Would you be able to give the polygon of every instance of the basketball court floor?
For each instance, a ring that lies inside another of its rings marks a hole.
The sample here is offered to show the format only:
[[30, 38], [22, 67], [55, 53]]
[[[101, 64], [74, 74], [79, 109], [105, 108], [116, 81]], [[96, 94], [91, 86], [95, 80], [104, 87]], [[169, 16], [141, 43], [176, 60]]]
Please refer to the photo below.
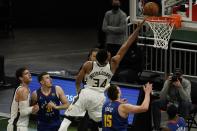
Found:
[[[5, 55], [5, 73], [7, 77], [14, 77], [14, 74], [17, 68], [24, 66], [27, 66], [32, 72], [53, 71], [58, 71], [65, 70], [67, 77], [73, 77], [80, 67], [82, 63], [86, 60], [89, 50], [97, 45], [97, 33], [96, 29], [90, 28], [83, 28], [79, 29], [75, 28], [70, 29], [50, 28], [41, 28], [37, 29], [29, 28], [22, 29], [15, 29], [14, 34], [16, 38], [0, 38], [0, 55]], [[0, 131], [6, 131], [7, 122], [10, 111], [10, 107], [12, 98], [14, 92], [14, 88], [4, 88], [0, 88]], [[36, 131], [35, 121], [30, 121], [29, 131]], [[68, 131], [75, 131], [77, 127], [71, 127]], [[197, 129], [193, 129], [190, 131], [194, 131]]]

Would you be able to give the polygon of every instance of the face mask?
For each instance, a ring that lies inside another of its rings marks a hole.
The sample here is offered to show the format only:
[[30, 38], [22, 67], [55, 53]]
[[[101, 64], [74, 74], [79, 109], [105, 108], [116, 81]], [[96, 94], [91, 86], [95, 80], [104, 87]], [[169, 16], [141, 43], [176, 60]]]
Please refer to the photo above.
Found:
[[120, 6], [118, 5], [113, 5], [112, 8], [114, 10], [118, 10]]

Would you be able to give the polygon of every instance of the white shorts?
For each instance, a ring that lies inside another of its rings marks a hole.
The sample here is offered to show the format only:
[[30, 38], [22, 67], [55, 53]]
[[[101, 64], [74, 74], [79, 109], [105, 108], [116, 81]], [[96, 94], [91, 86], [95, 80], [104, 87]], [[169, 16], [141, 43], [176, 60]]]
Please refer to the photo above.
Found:
[[[28, 127], [17, 126], [17, 131], [28, 131]], [[12, 124], [8, 124], [7, 129], [7, 131], [14, 131], [14, 126]]]
[[78, 100], [74, 103], [69, 108], [65, 113], [66, 116], [79, 116], [87, 110], [90, 118], [97, 122], [101, 121], [102, 115], [102, 107], [104, 103], [105, 99], [104, 93], [99, 91], [88, 88], [84, 88], [86, 89], [82, 89], [79, 95], [79, 96]]

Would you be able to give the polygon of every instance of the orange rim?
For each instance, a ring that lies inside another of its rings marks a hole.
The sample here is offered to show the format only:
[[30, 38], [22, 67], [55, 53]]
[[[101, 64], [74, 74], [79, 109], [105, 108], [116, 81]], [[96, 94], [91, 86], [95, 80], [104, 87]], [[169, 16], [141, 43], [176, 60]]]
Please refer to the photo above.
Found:
[[157, 22], [160, 23], [158, 22], [165, 23], [170, 23], [172, 25], [173, 23], [175, 28], [180, 28], [181, 26], [181, 16], [176, 14], [174, 14], [170, 16], [160, 17], [155, 16], [149, 17], [146, 18], [146, 21], [151, 22]]

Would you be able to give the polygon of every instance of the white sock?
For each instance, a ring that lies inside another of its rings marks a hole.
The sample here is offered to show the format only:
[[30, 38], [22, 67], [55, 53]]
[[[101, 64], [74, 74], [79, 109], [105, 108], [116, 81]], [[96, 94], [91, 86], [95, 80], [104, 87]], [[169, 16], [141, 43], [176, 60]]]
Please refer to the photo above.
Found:
[[62, 122], [60, 127], [58, 131], [67, 131], [68, 128], [71, 123], [71, 121], [65, 118], [64, 119]]

